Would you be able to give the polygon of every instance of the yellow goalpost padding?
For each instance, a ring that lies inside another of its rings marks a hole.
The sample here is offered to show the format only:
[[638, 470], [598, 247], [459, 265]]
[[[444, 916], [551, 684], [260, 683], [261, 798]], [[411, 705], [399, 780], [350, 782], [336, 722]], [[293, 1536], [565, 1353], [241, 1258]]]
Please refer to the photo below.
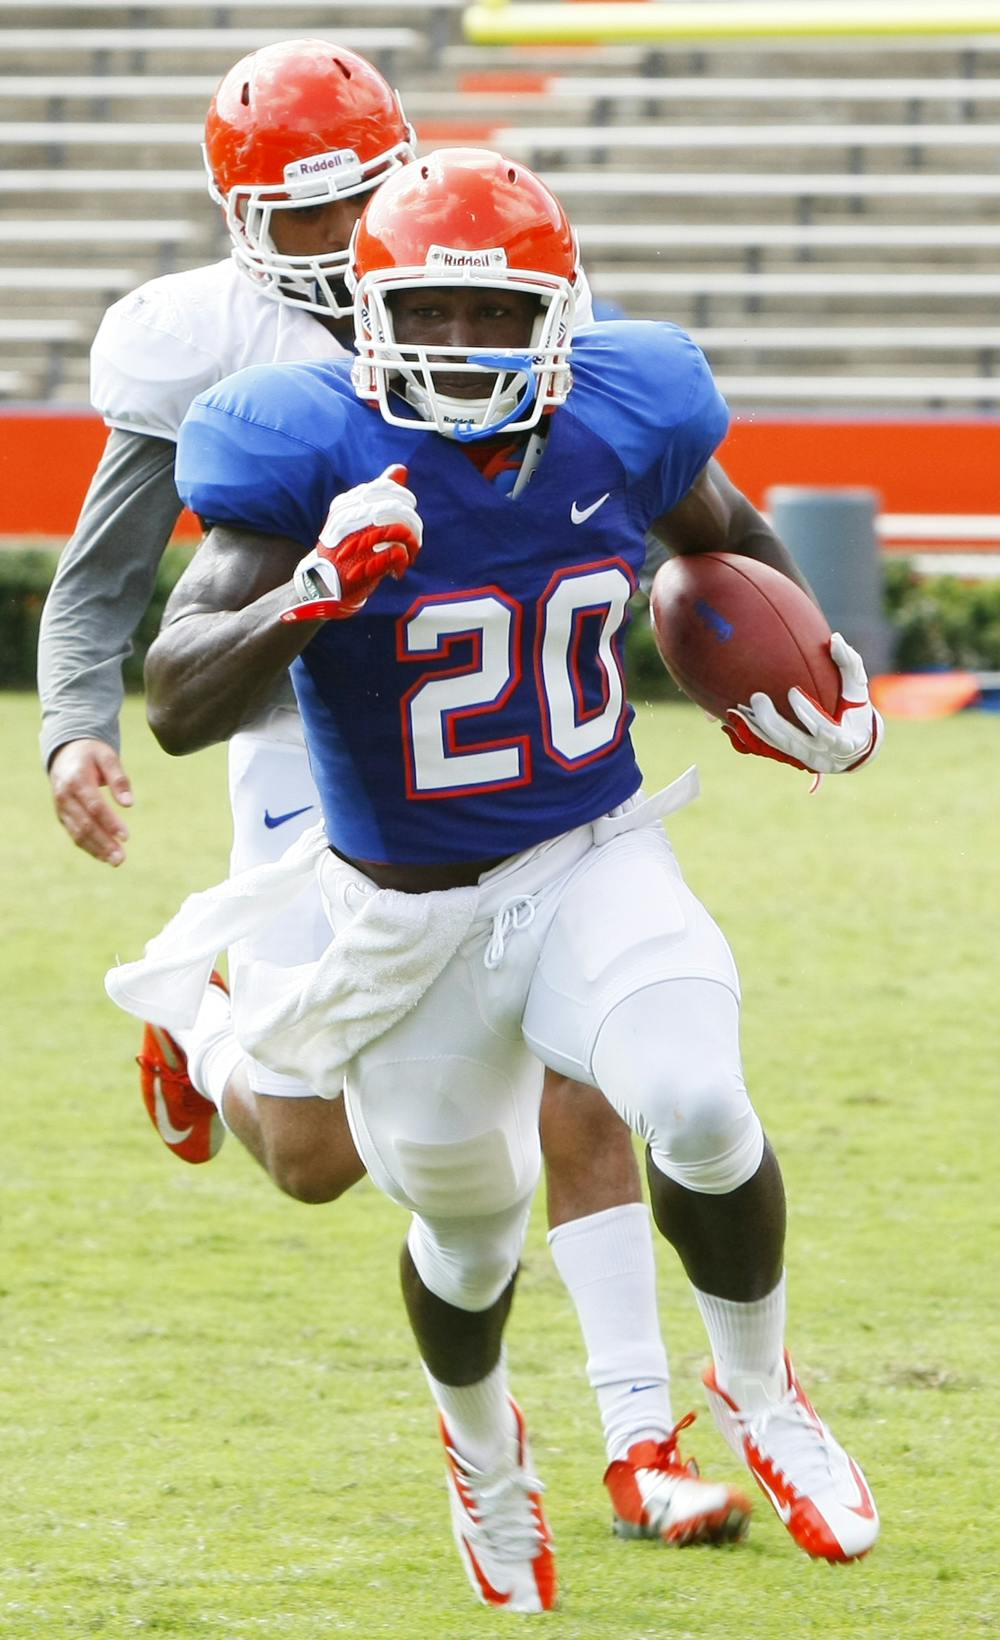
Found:
[[494, 44], [619, 42], [681, 39], [876, 36], [937, 35], [947, 36], [1000, 33], [1000, 0], [868, 0], [774, 0], [756, 5], [745, 0], [704, 0], [700, 3], [603, 3], [599, 0], [584, 0], [580, 3], [535, 3], [531, 0], [480, 0], [463, 12], [463, 34], [472, 43]]

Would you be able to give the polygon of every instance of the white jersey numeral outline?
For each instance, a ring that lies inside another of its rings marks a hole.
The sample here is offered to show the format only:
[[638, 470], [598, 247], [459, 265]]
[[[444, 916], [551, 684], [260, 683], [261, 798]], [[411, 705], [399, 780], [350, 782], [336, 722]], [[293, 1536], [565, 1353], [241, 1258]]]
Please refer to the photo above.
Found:
[[[623, 624], [634, 584], [624, 567], [614, 562], [599, 569], [557, 571], [544, 595], [544, 617], [539, 623], [537, 670], [543, 738], [549, 756], [568, 769], [604, 754], [622, 735], [625, 725], [624, 678], [613, 641]], [[596, 652], [604, 686], [602, 705], [587, 710], [578, 663], [585, 623], [601, 620]]]
[[[415, 798], [504, 789], [530, 781], [530, 744], [526, 738], [493, 738], [459, 748], [454, 738], [457, 725], [472, 716], [484, 717], [501, 709], [521, 679], [521, 608], [496, 588], [484, 588], [459, 595], [441, 595], [422, 601], [401, 619], [399, 658], [446, 659], [457, 646], [459, 658], [454, 668], [422, 675], [401, 699], [401, 719], [406, 756], [407, 796]], [[466, 658], [469, 639], [473, 650], [471, 661]]]
[[[397, 644], [398, 659], [444, 662], [455, 652], [456, 665], [423, 673], [402, 697], [400, 706], [408, 798], [415, 799], [480, 793], [528, 784], [532, 778], [530, 738], [494, 733], [474, 741], [466, 733], [460, 746], [455, 733], [459, 725], [478, 718], [489, 729], [491, 715], [500, 712], [521, 680], [529, 660], [523, 653], [524, 620], [521, 606], [497, 587], [483, 587], [458, 594], [443, 594], [418, 601], [399, 622]], [[616, 643], [636, 583], [624, 560], [612, 559], [600, 564], [557, 571], [537, 602], [533, 661], [539, 705], [542, 744], [548, 756], [567, 770], [604, 756], [622, 738], [628, 718], [622, 664]], [[578, 661], [586, 628], [600, 622], [594, 647], [603, 681], [603, 698], [597, 706], [586, 706]]]

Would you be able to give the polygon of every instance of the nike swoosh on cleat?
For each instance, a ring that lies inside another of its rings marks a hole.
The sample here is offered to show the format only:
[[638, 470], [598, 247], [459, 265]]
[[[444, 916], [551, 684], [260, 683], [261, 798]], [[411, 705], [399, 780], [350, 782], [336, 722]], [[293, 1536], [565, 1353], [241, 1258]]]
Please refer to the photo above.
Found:
[[570, 510], [571, 522], [576, 525], [581, 524], [593, 515], [609, 498], [611, 492], [607, 492], [589, 506], [581, 509], [574, 500]]
[[875, 1513], [874, 1502], [868, 1489], [863, 1480], [853, 1459], [849, 1459], [852, 1476], [858, 1489], [860, 1503], [856, 1505], [846, 1505], [848, 1509], [863, 1519], [875, 1519]]
[[175, 1129], [171, 1123], [158, 1077], [154, 1086], [155, 1118], [157, 1129], [162, 1139], [169, 1145], [181, 1144], [193, 1133], [193, 1127], [183, 1130]]
[[467, 1537], [462, 1533], [462, 1540], [478, 1583], [485, 1599], [489, 1604], [503, 1606], [508, 1604], [511, 1599], [511, 1593], [502, 1593], [494, 1588], [489, 1581], [480, 1565]]
[[267, 829], [274, 829], [308, 811], [314, 806], [310, 804], [274, 817], [265, 808], [264, 817], [264, 824]]
[[768, 1497], [780, 1519], [787, 1526], [790, 1520], [792, 1511], [791, 1503], [781, 1501], [772, 1489], [759, 1473], [754, 1472], [758, 1484]]

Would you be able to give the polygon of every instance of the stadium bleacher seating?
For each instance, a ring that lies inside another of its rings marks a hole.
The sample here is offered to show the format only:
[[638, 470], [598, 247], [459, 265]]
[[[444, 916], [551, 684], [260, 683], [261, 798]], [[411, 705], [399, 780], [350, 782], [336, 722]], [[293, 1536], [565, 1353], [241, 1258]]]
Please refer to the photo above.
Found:
[[[125, 13], [129, 23], [149, 24], [151, 19], [171, 20], [171, 14], [195, 12], [201, 17], [207, 12], [218, 27], [229, 24], [232, 12], [266, 12], [270, 23], [276, 9], [272, 0], [211, 0], [207, 7], [179, 6], [169, 0], [142, 0], [141, 7], [131, 0], [79, 0], [65, 0], [58, 6], [47, 5], [44, 0], [5, 0], [5, 11], [30, 15], [55, 12], [105, 12], [120, 19]], [[381, 13], [401, 22], [414, 22], [418, 27], [428, 53], [432, 58], [445, 46], [450, 34], [453, 17], [465, 8], [466, 0], [365, 0], [363, 9], [366, 20], [377, 19]], [[295, 0], [295, 10], [300, 14], [294, 32], [325, 35], [330, 14], [337, 10], [326, 0]], [[337, 30], [338, 37], [346, 43], [353, 21], [348, 19]], [[287, 38], [287, 31], [281, 31], [273, 38]], [[355, 49], [365, 51], [365, 45], [355, 42]]]
[[[627, 113], [632, 104], [641, 103], [648, 114], [660, 115], [676, 104], [761, 102], [772, 106], [777, 92], [782, 103], [794, 98], [811, 108], [875, 103], [894, 110], [902, 104], [913, 118], [922, 118], [925, 103], [953, 103], [969, 118], [986, 103], [1000, 101], [1000, 81], [977, 78], [972, 86], [968, 76], [934, 77], [922, 76], [885, 78], [870, 76], [803, 77], [783, 76], [777, 88], [772, 77], [733, 76], [704, 73], [700, 75], [645, 75], [589, 77], [585, 75], [538, 75], [533, 90], [516, 92], [516, 76], [511, 75], [507, 96], [529, 95], [537, 101], [541, 95], [556, 107], [566, 100], [589, 106], [590, 123], [605, 124], [611, 111]], [[491, 75], [482, 75], [482, 89], [489, 85]], [[502, 71], [494, 77], [499, 84]]]
[[[127, 57], [134, 70], [142, 67], [149, 55], [198, 59], [225, 54], [227, 59], [287, 37], [287, 27], [252, 27], [240, 25], [220, 28], [194, 27], [136, 27], [4, 28], [1, 34], [5, 58], [14, 69], [31, 64], [38, 55], [89, 59], [93, 72], [117, 55]], [[346, 23], [337, 30], [339, 41], [376, 61], [386, 74], [393, 72], [398, 55], [417, 52], [422, 35], [412, 28], [356, 27]]]
[[0, 292], [56, 293], [95, 292], [110, 299], [134, 286], [139, 276], [137, 268], [110, 267], [102, 265], [98, 267], [18, 267], [0, 266]]
[[216, 80], [242, 52], [265, 40], [322, 32], [369, 54], [400, 86], [424, 147], [462, 139], [500, 146], [538, 165], [576, 219], [595, 295], [639, 316], [669, 316], [695, 330], [736, 409], [897, 407], [977, 411], [1000, 403], [1000, 328], [996, 326], [1000, 115], [1000, 37], [663, 42], [564, 47], [471, 46], [461, 35], [462, 0], [368, 0], [364, 7], [291, 0], [277, 12], [263, 0], [213, 0], [204, 8], [146, 0], [72, 0], [61, 7], [8, 0], [0, 35], [0, 280], [7, 318], [0, 326], [0, 394], [72, 404], [86, 400], [87, 347], [104, 303], [144, 278], [226, 254], [221, 223], [207, 200], [197, 147], [205, 105]]
[[498, 127], [494, 137], [501, 150], [525, 158], [537, 169], [544, 157], [582, 152], [605, 157], [615, 152], [644, 153], [648, 164], [661, 150], [667, 153], [741, 149], [751, 142], [754, 148], [805, 153], [815, 148], [840, 150], [850, 159], [853, 169], [860, 169], [873, 148], [899, 149], [909, 165], [919, 165], [929, 149], [975, 148], [996, 149], [1000, 129], [995, 124], [967, 120], [947, 122], [862, 123], [842, 120], [829, 124], [803, 120], [793, 122], [756, 124], [749, 132], [745, 124], [670, 125], [647, 122], [639, 125], [608, 123], [598, 126]]

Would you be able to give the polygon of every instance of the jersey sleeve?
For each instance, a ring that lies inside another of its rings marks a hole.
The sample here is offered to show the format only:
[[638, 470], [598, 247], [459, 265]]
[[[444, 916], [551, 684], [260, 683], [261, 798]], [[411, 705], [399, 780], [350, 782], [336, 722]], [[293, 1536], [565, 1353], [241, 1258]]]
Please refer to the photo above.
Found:
[[[716, 384], [705, 356], [689, 336], [670, 325], [660, 328], [662, 350], [656, 378], [650, 383], [650, 391], [656, 393], [658, 385], [665, 410], [664, 441], [656, 472], [659, 484], [658, 514], [667, 512], [685, 496], [725, 436], [729, 426], [728, 406]], [[669, 395], [663, 392], [664, 380], [671, 380], [675, 386]]]
[[673, 324], [630, 320], [599, 323], [581, 331], [574, 339], [570, 368], [583, 391], [576, 400], [571, 392], [568, 404], [614, 450], [626, 472], [639, 515], [649, 521], [672, 509], [685, 496], [729, 429], [729, 412], [703, 353], [689, 336]]
[[112, 430], [96, 470], [73, 535], [63, 551], [42, 614], [38, 650], [38, 682], [42, 708], [41, 752], [46, 767], [60, 746], [78, 738], [97, 738], [118, 750], [123, 662], [130, 652], [132, 637], [150, 603], [158, 566], [181, 509], [173, 477], [174, 445], [166, 440]]
[[159, 281], [131, 293], [108, 309], [97, 332], [91, 351], [91, 401], [108, 425], [175, 441], [182, 421], [194, 397], [220, 379], [227, 372], [219, 356], [192, 336], [185, 314], [177, 299]]
[[[292, 538], [309, 551], [315, 544], [327, 512], [330, 495], [341, 489], [325, 450], [317, 447], [309, 435], [311, 401], [308, 394], [297, 391], [292, 368], [273, 366], [244, 370], [195, 400], [179, 432], [175, 481], [182, 500], [208, 525], [226, 525]], [[330, 404], [325, 405], [323, 442], [332, 448], [338, 435]]]

